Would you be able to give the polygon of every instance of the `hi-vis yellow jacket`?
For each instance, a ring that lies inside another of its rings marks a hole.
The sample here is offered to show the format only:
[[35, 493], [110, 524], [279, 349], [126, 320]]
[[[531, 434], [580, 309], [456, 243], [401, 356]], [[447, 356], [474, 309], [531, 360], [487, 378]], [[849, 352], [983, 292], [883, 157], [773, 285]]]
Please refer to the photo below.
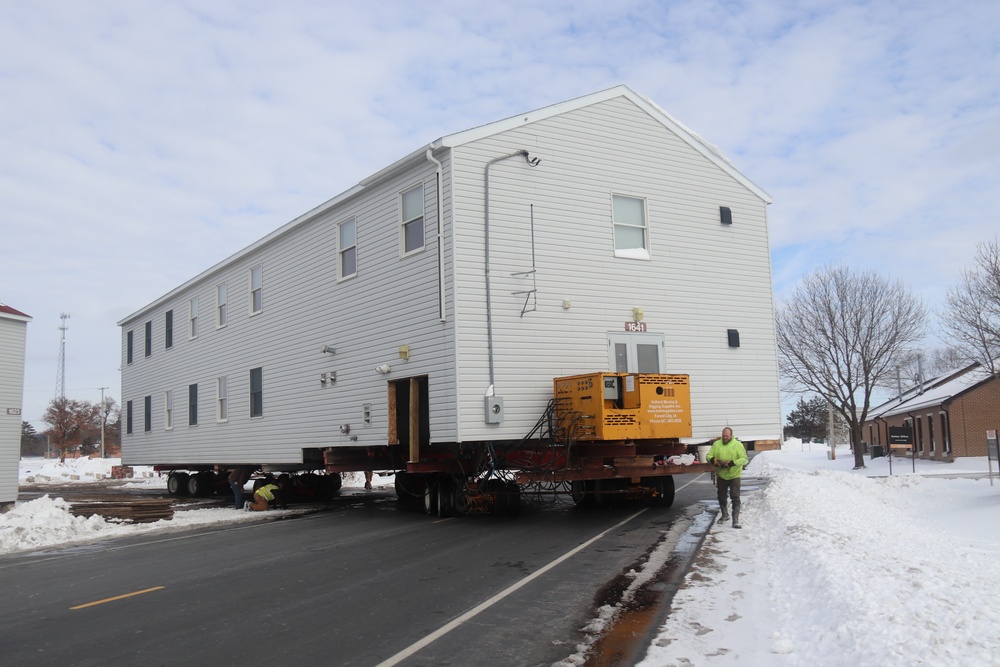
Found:
[[718, 467], [715, 472], [719, 478], [727, 480], [735, 479], [740, 477], [744, 466], [748, 463], [748, 459], [745, 448], [742, 442], [734, 437], [727, 443], [723, 443], [721, 438], [714, 441], [707, 455], [707, 460], [712, 463], [717, 460], [721, 463], [732, 461], [733, 465], [729, 467]]

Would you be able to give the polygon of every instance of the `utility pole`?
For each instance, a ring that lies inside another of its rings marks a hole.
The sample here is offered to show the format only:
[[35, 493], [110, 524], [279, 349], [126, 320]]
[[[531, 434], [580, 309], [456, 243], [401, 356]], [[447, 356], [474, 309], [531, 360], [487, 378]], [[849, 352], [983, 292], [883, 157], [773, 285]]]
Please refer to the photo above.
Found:
[[61, 399], [65, 399], [65, 357], [66, 333], [68, 326], [66, 322], [71, 316], [67, 313], [60, 313], [61, 324], [59, 328], [61, 332], [61, 337], [56, 386], [56, 398]]
[[836, 459], [834, 435], [834, 408], [832, 402], [828, 402], [829, 412], [828, 420], [829, 430], [830, 459], [831, 461]]
[[100, 387], [101, 395], [100, 411], [101, 425], [101, 459], [105, 458], [105, 414], [104, 391], [109, 387]]

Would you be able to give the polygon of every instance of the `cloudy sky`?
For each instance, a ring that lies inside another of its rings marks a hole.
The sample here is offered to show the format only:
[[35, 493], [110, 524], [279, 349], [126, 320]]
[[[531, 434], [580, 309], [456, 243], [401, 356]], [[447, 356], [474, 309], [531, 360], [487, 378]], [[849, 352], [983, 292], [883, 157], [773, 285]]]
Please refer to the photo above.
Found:
[[66, 388], [68, 397], [96, 401], [102, 387], [119, 400], [120, 319], [262, 236], [421, 146], [444, 135], [624, 83], [718, 146], [745, 174], [774, 197], [769, 213], [775, 289], [780, 300], [812, 266], [833, 261], [884, 272], [907, 283], [933, 309], [975, 254], [975, 243], [995, 238], [1000, 228], [1000, 3], [984, 0], [858, 0], [586, 0], [534, 2], [345, 2], [313, 0], [180, 2], [0, 0], [0, 301], [29, 314], [23, 418], [42, 429], [41, 414], [55, 394], [61, 313], [68, 313]]

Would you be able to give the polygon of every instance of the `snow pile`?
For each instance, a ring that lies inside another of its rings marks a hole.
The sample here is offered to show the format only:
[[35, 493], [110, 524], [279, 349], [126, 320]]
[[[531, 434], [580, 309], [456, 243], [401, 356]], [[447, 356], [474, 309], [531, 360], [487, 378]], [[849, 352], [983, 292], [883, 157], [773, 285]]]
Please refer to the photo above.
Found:
[[[940, 479], [900, 473], [894, 461], [895, 477], [867, 477], [873, 470], [847, 472], [835, 468], [853, 465], [853, 459], [826, 461], [824, 451], [759, 453], [745, 475], [745, 486], [752, 487], [755, 474], [769, 479], [761, 488], [743, 493], [743, 531], [716, 524], [707, 539], [702, 553], [674, 600], [671, 614], [641, 665], [647, 667], [694, 664], [853, 665], [998, 665], [1000, 610], [993, 600], [1000, 583], [1000, 539], [995, 528], [1000, 510], [1000, 486], [991, 486], [987, 479]], [[937, 472], [961, 472], [965, 466], [985, 471], [985, 461], [972, 460], [957, 465], [917, 462], [945, 468]], [[802, 471], [810, 460], [813, 472]], [[884, 462], [877, 460], [872, 468], [880, 469]]]
[[[40, 457], [27, 457], [21, 459], [19, 469], [19, 484], [36, 484], [41, 485], [52, 484], [89, 483], [111, 478], [111, 468], [122, 464], [120, 458], [90, 458], [84, 457], [67, 459], [63, 464], [57, 459], [47, 459]], [[165, 485], [165, 481], [148, 466], [135, 466], [133, 470], [133, 478], [136, 482], [141, 479], [152, 479], [159, 485]]]

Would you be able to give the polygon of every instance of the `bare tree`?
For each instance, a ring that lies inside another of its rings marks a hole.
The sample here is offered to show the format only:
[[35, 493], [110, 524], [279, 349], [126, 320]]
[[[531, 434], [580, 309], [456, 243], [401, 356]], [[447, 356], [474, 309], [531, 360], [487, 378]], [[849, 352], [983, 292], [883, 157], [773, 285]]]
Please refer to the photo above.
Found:
[[793, 390], [814, 392], [830, 402], [848, 424], [856, 468], [863, 468], [862, 425], [867, 418], [873, 392], [878, 384], [896, 373], [894, 361], [917, 344], [925, 332], [927, 317], [925, 308], [903, 284], [868, 271], [856, 272], [846, 267], [833, 266], [820, 269], [803, 279], [790, 299], [777, 309], [776, 324], [780, 368], [786, 384]]
[[942, 318], [944, 328], [952, 337], [956, 345], [970, 361], [977, 361], [993, 375], [1000, 373], [1000, 245], [995, 241], [977, 244], [976, 267], [963, 271], [961, 283], [949, 289]]
[[958, 370], [969, 363], [965, 356], [956, 347], [946, 346], [928, 350], [916, 350], [904, 352], [901, 357], [894, 360], [895, 373], [879, 383], [880, 387], [895, 393], [900, 385], [904, 390], [916, 386], [922, 382], [949, 372]]

